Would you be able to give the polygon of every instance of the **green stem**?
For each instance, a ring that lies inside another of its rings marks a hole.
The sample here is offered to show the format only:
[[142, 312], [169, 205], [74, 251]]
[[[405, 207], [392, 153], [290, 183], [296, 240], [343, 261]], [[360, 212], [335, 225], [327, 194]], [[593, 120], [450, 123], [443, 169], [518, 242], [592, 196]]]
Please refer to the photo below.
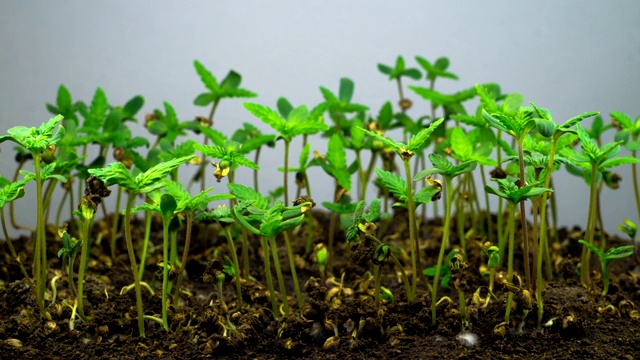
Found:
[[288, 298], [286, 290], [286, 285], [282, 273], [278, 255], [277, 250], [277, 245], [274, 237], [269, 238], [269, 242], [271, 250], [277, 277], [283, 302], [284, 317], [287, 318], [289, 314], [289, 309]]
[[601, 268], [603, 279], [603, 289], [602, 296], [604, 296], [608, 293], [609, 283], [608, 265], [606, 261], [605, 261], [601, 257]]
[[41, 155], [37, 153], [32, 153], [34, 161], [36, 188], [37, 216], [35, 251], [37, 257], [35, 270], [36, 268], [37, 279], [38, 295], [37, 300], [40, 306], [44, 307], [44, 295], [47, 279], [46, 237], [43, 213], [43, 194], [41, 174], [41, 165], [40, 163]]
[[[206, 166], [206, 157], [203, 153], [201, 160], [200, 169], [199, 169], [201, 177], [200, 176], [201, 187], [201, 191], [204, 191], [206, 186], [206, 170], [205, 172]], [[208, 117], [208, 120], [211, 125], [213, 125], [213, 120], [215, 112], [219, 104], [220, 99], [216, 99], [213, 104]], [[208, 145], [209, 138], [206, 136], [204, 136], [204, 145]]]
[[[515, 246], [515, 211], [516, 211], [514, 203], [508, 202], [509, 208], [508, 232], [509, 236], [508, 266], [507, 275], [507, 280], [510, 284], [513, 279], [513, 262]], [[513, 292], [509, 291], [507, 305], [505, 315], [505, 322], [509, 323], [509, 319], [512, 305], [513, 297]]]
[[466, 243], [464, 227], [465, 218], [464, 214], [465, 208], [465, 203], [464, 194], [469, 192], [466, 188], [466, 184], [467, 184], [465, 180], [466, 174], [459, 177], [460, 182], [459, 187], [461, 188], [459, 192], [457, 192], [458, 196], [457, 197], [456, 222], [456, 226], [461, 247], [463, 254], [464, 259], [466, 260]]
[[233, 239], [230, 231], [229, 226], [223, 226], [223, 229], [228, 242], [229, 251], [231, 255], [234, 268], [237, 297], [237, 308], [239, 309], [243, 307], [242, 295], [241, 290], [241, 286], [240, 269], [237, 255]]
[[131, 231], [131, 210], [135, 201], [136, 193], [130, 191], [126, 209], [125, 211], [124, 226], [125, 236], [132, 272], [134, 279], [135, 291], [139, 333], [141, 337], [145, 337], [144, 318], [144, 314], [140, 281], [138, 274], [138, 268], [133, 247]]
[[[531, 269], [529, 255], [529, 242], [527, 221], [526, 219], [525, 202], [521, 200], [520, 205], [520, 209], [521, 227], [523, 247], [523, 252], [525, 271], [525, 277], [526, 287], [530, 292], [532, 289], [532, 284]], [[519, 175], [520, 183], [520, 187], [524, 187], [525, 182], [524, 175], [524, 168], [523, 145], [523, 139], [517, 139], [518, 148], [518, 152], [520, 167], [520, 177]]]
[[[4, 210], [4, 206], [0, 208], [0, 216], [2, 227], [3, 232], [12, 257], [18, 264], [21, 271], [23, 275], [33, 294], [37, 297], [37, 291], [32, 279], [28, 274], [22, 263], [18, 259], [18, 255], [16, 252], [11, 239], [7, 231], [7, 227]], [[41, 304], [38, 302], [39, 309], [41, 314], [50, 319], [50, 317], [44, 308], [44, 306], [40, 307]], [[72, 282], [71, 278], [69, 281]]]
[[[95, 212], [83, 205], [83, 210], [87, 209], [87, 216], [90, 211], [90, 217], [84, 219], [85, 211], [81, 211], [83, 217], [80, 223], [80, 229], [82, 234], [81, 239], [82, 241], [80, 263], [78, 275], [78, 284], [77, 288], [78, 294], [78, 314], [83, 321], [88, 322], [89, 320], [87, 316], [85, 316], [84, 309], [84, 283], [85, 269], [86, 269], [91, 242], [90, 235], [90, 230], [92, 226]], [[70, 279], [68, 280], [71, 282], [74, 280]]]
[[[254, 169], [253, 171], [253, 175], [254, 189], [257, 191], [255, 192], [259, 192], [259, 187], [258, 189], [259, 184], [258, 177], [258, 169]], [[256, 150], [254, 161], [257, 165], [259, 162], [261, 147], [258, 147]]]
[[459, 306], [461, 318], [462, 326], [463, 330], [466, 328], [467, 324], [467, 319], [466, 302], [465, 298], [464, 293], [463, 291], [458, 291], [459, 299]]
[[138, 279], [143, 279], [144, 272], [146, 265], [146, 260], [150, 239], [151, 228], [152, 222], [152, 214], [151, 210], [145, 210], [145, 233], [143, 243], [143, 247], [140, 259], [140, 265], [138, 275]]
[[[637, 165], [638, 164], [635, 163], [631, 164], [632, 168], [632, 179], [635, 199], [637, 210], [639, 220], [640, 218], [640, 192], [638, 184]], [[632, 151], [631, 153], [632, 157], [636, 158], [636, 151]], [[638, 139], [636, 137], [634, 140]]]
[[275, 297], [275, 291], [271, 272], [271, 268], [269, 250], [269, 245], [266, 237], [262, 237], [262, 244], [264, 256], [265, 275], [269, 292], [271, 304], [272, 304], [272, 310], [274, 318], [279, 318], [280, 313], [277, 301]]
[[[592, 164], [590, 191], [589, 211], [588, 216], [586, 237], [589, 244], [593, 245], [594, 234], [595, 230], [596, 205], [597, 189], [596, 176], [597, 178], [597, 165]], [[590, 273], [589, 269], [590, 257], [591, 250], [587, 247], [583, 245], [581, 261], [581, 281], [583, 286], [589, 286], [590, 282]]]
[[431, 305], [432, 325], [436, 325], [436, 314], [437, 292], [440, 281], [440, 277], [442, 265], [445, 255], [445, 251], [448, 245], [450, 228], [452, 193], [452, 177], [445, 176], [445, 211], [445, 216], [443, 230], [443, 236], [436, 266], [436, 271], [434, 277], [434, 282], [432, 288], [432, 303]]
[[116, 204], [115, 210], [112, 219], [112, 224], [110, 244], [111, 250], [111, 256], [114, 260], [116, 256], [116, 242], [118, 231], [118, 226], [120, 211], [122, 192], [122, 188], [118, 187], [117, 193]]
[[47, 183], [47, 187], [45, 193], [44, 191], [45, 197], [44, 201], [45, 217], [45, 225], [49, 222], [50, 206], [50, 202], [56, 185], [58, 181], [57, 179], [52, 179]]
[[[179, 271], [175, 289], [174, 298], [173, 300], [174, 304], [177, 304], [181, 291], [182, 283], [190, 246], [191, 239], [191, 235], [194, 213], [189, 211], [186, 215], [186, 226], [185, 245], [183, 251], [182, 260], [180, 266], [180, 271]], [[236, 269], [236, 274], [239, 274], [239, 269]]]
[[407, 194], [409, 225], [409, 229], [411, 249], [412, 275], [411, 291], [407, 301], [412, 302], [416, 301], [417, 287], [417, 274], [419, 267], [419, 255], [418, 253], [419, 249], [418, 242], [415, 232], [416, 227], [415, 212], [413, 201], [413, 193], [412, 188], [413, 180], [411, 174], [409, 159], [403, 161], [406, 175], [407, 185]]
[[169, 265], [170, 264], [169, 257], [169, 228], [171, 220], [171, 215], [167, 216], [163, 215], [162, 219], [163, 225], [163, 269], [162, 292], [162, 319], [163, 327], [165, 331], [169, 331], [168, 321], [167, 306], [168, 285]]
[[297, 272], [295, 266], [295, 258], [293, 252], [292, 246], [290, 241], [288, 231], [285, 231], [283, 234], [284, 236], [289, 263], [290, 268], [295, 291], [296, 293], [296, 297], [299, 309], [299, 311], [302, 311], [303, 302], [302, 298], [301, 291], [297, 276]]
[[[491, 212], [490, 208], [489, 193], [485, 191], [484, 194], [486, 207], [486, 211], [487, 231], [487, 239], [489, 242], [493, 242], [493, 224]], [[480, 165], [480, 171], [482, 184], [484, 189], [487, 184], [486, 177], [483, 165]]]
[[[69, 189], [65, 189], [65, 190], [58, 206], [56, 214], [56, 218], [55, 222], [56, 228], [60, 228], [60, 224], [61, 216], [63, 209], [65, 203], [70, 191]], [[71, 181], [70, 177], [67, 181]]]

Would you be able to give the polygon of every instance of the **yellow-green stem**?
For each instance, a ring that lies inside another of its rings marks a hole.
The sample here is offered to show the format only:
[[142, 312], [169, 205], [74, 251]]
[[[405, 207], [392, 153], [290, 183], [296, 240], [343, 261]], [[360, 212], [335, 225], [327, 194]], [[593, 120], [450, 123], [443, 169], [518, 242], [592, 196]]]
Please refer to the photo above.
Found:
[[237, 297], [237, 308], [239, 309], [243, 307], [242, 295], [241, 290], [241, 286], [240, 269], [237, 255], [233, 239], [230, 231], [229, 226], [223, 226], [223, 230], [228, 241], [228, 246], [229, 250], [232, 260], [234, 268]]
[[[80, 229], [82, 233], [81, 239], [82, 241], [80, 263], [78, 275], [78, 284], [77, 288], [78, 294], [78, 314], [83, 321], [88, 322], [89, 320], [84, 311], [84, 281], [85, 271], [87, 264], [91, 242], [90, 235], [93, 222], [93, 211], [91, 211], [91, 217], [81, 219], [80, 224]], [[69, 279], [69, 283], [73, 281], [73, 279]], [[83, 217], [85, 212], [83, 210]]]
[[269, 245], [268, 241], [266, 237], [262, 237], [262, 244], [264, 256], [265, 275], [267, 283], [267, 287], [269, 291], [273, 314], [275, 319], [280, 317], [280, 313], [277, 301], [275, 297], [275, 290], [272, 277], [271, 270], [270, 258], [269, 249]]
[[302, 307], [303, 303], [302, 298], [301, 291], [297, 276], [297, 272], [295, 266], [295, 259], [291, 243], [289, 236], [288, 231], [283, 232], [287, 253], [289, 261], [289, 264], [296, 294], [297, 304], [298, 302], [299, 311], [302, 311]]
[[125, 236], [132, 272], [134, 279], [134, 283], [136, 299], [136, 303], [138, 322], [139, 333], [141, 337], [145, 337], [144, 318], [144, 314], [141, 291], [140, 280], [138, 274], [138, 268], [133, 247], [131, 231], [131, 210], [135, 201], [136, 193], [130, 192], [125, 213], [124, 226]]
[[[516, 207], [514, 203], [508, 202], [509, 208], [508, 232], [509, 240], [508, 262], [507, 279], [508, 283], [512, 283], [513, 277], [513, 262], [515, 246], [515, 215]], [[507, 305], [505, 315], [505, 322], [509, 323], [509, 319], [512, 305], [513, 297], [513, 292], [509, 291]]]
[[432, 288], [432, 301], [431, 306], [432, 324], [436, 325], [436, 314], [437, 292], [440, 281], [440, 276], [442, 265], [445, 255], [445, 251], [448, 245], [450, 229], [452, 193], [452, 178], [445, 175], [445, 216], [443, 230], [443, 236], [436, 266], [436, 271], [434, 275], [434, 280]]
[[284, 317], [287, 318], [289, 314], [289, 309], [288, 298], [286, 290], [286, 284], [284, 283], [284, 279], [282, 273], [278, 255], [277, 250], [277, 245], [274, 237], [269, 238], [269, 242], [271, 250], [277, 277], [283, 302]]
[[118, 226], [120, 211], [122, 192], [122, 188], [118, 186], [116, 201], [116, 206], [112, 217], [111, 240], [110, 238], [111, 256], [114, 260], [116, 256], [116, 242], [118, 231]]
[[[194, 213], [189, 211], [186, 215], [186, 228], [185, 243], [183, 251], [182, 260], [180, 266], [180, 271], [179, 271], [175, 289], [174, 298], [173, 300], [174, 304], [177, 304], [181, 292], [182, 282], [184, 277], [184, 273], [188, 256], [190, 245], [191, 239], [191, 235]], [[239, 269], [235, 269], [238, 277], [239, 275]]]
[[169, 331], [168, 320], [167, 307], [168, 287], [169, 263], [169, 228], [171, 220], [171, 215], [163, 215], [162, 219], [163, 225], [163, 269], [162, 292], [162, 321], [163, 327], [165, 331]]
[[[596, 219], [595, 219], [597, 188], [596, 178], [597, 176], [597, 166], [592, 165], [590, 189], [590, 194], [589, 209], [587, 225], [586, 237], [589, 244], [593, 245]], [[583, 286], [590, 286], [590, 249], [583, 245], [581, 260], [581, 281]]]
[[408, 158], [407, 160], [403, 160], [406, 175], [407, 187], [407, 199], [408, 207], [407, 211], [409, 219], [409, 232], [411, 248], [412, 275], [411, 292], [408, 298], [409, 302], [413, 302], [416, 300], [417, 290], [417, 274], [419, 267], [419, 256], [418, 252], [419, 250], [418, 241], [415, 232], [416, 226], [415, 213], [415, 209], [413, 201], [413, 193], [412, 188], [413, 180], [411, 175], [410, 162]]

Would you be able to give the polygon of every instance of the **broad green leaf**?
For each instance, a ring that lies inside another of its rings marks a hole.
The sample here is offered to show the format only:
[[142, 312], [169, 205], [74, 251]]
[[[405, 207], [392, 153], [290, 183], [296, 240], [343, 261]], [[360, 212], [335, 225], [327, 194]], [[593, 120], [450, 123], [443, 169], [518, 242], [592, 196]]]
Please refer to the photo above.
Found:
[[359, 150], [364, 147], [365, 133], [361, 129], [365, 126], [361, 118], [358, 117], [353, 120], [351, 127], [351, 143], [354, 149]]
[[339, 91], [339, 100], [346, 103], [350, 103], [354, 92], [354, 87], [355, 87], [354, 83], [351, 79], [347, 78], [341, 78], [340, 80]]
[[294, 108], [292, 104], [285, 98], [284, 97], [280, 97], [277, 101], [277, 108], [282, 118], [288, 118], [290, 113], [293, 109]]
[[172, 195], [168, 194], [163, 194], [161, 197], [160, 205], [160, 209], [163, 216], [163, 218], [171, 217], [176, 210], [178, 206], [176, 200]]
[[451, 132], [450, 136], [451, 146], [452, 149], [459, 159], [464, 160], [470, 159], [473, 154], [473, 147], [469, 138], [461, 127], [455, 127]]
[[200, 93], [194, 100], [194, 105], [199, 106], [207, 106], [211, 104], [215, 100], [213, 94], [211, 93]]
[[238, 88], [242, 80], [242, 78], [240, 74], [233, 70], [230, 70], [226, 77], [224, 78], [220, 84], [220, 89], [225, 89], [234, 90]]

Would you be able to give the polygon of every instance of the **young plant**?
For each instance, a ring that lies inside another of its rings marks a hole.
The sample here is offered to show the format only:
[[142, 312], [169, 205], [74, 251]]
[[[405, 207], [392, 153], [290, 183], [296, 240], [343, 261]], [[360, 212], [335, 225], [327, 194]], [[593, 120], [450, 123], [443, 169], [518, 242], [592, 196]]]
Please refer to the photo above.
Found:
[[599, 248], [581, 239], [578, 241], [597, 255], [599, 259], [601, 264], [601, 268], [603, 279], [603, 290], [601, 295], [604, 296], [607, 294], [609, 286], [609, 279], [608, 266], [611, 261], [631, 256], [634, 252], [633, 250], [635, 246], [633, 245], [624, 246], [613, 248], [611, 248], [606, 252], [601, 251]]
[[34, 273], [36, 281], [36, 301], [43, 317], [48, 315], [44, 312], [44, 292], [46, 287], [47, 275], [46, 239], [44, 217], [43, 181], [41, 171], [41, 161], [43, 153], [48, 149], [55, 146], [64, 136], [64, 128], [58, 125], [62, 120], [62, 116], [59, 114], [37, 128], [33, 127], [16, 126], [7, 130], [8, 135], [0, 136], [0, 143], [8, 140], [12, 141], [25, 148], [30, 152], [34, 162], [34, 179], [36, 183], [36, 227], [34, 245]]
[[417, 68], [406, 68], [405, 61], [402, 56], [397, 56], [394, 67], [378, 63], [378, 70], [382, 73], [389, 76], [389, 80], [391, 81], [395, 80], [397, 84], [398, 92], [400, 98], [399, 103], [402, 112], [406, 112], [411, 106], [411, 101], [405, 98], [403, 92], [402, 77], [408, 77], [414, 80], [419, 80], [422, 78], [422, 74]]
[[[204, 127], [210, 128], [213, 124], [215, 112], [218, 107], [221, 100], [227, 98], [252, 98], [257, 96], [255, 92], [240, 88], [242, 78], [240, 74], [231, 69], [224, 79], [219, 83], [214, 75], [199, 61], [195, 60], [194, 65], [195, 69], [204, 85], [208, 91], [200, 94], [194, 100], [194, 105], [205, 107], [211, 105], [211, 109], [207, 118], [201, 119], [200, 125]], [[206, 159], [203, 153], [201, 166], [197, 175], [200, 176], [201, 186], [201, 191], [205, 191], [205, 169]], [[205, 135], [204, 142], [204, 146], [208, 145], [209, 137]]]
[[[32, 279], [29, 275], [24, 267], [24, 261], [27, 256], [23, 253], [18, 254], [15, 249], [11, 237], [8, 233], [4, 210], [5, 205], [23, 197], [25, 193], [24, 188], [29, 179], [23, 179], [16, 182], [9, 183], [6, 179], [2, 178], [6, 184], [0, 189], [0, 217], [3, 233], [12, 257], [18, 264], [20, 269], [34, 296], [38, 299], [38, 293]], [[47, 318], [50, 319], [50, 315], [44, 308], [43, 303], [37, 302], [41, 313]]]
[[[269, 265], [267, 260], [268, 256], [267, 248], [270, 247], [283, 300], [283, 309], [285, 319], [289, 314], [289, 305], [287, 300], [286, 289], [277, 252], [276, 236], [281, 233], [298, 226], [303, 222], [304, 218], [303, 208], [308, 207], [311, 203], [305, 203], [292, 207], [285, 207], [281, 202], [277, 202], [266, 209], [261, 209], [251, 206], [254, 201], [242, 201], [233, 210], [233, 214], [237, 221], [254, 234], [262, 237], [263, 241], [263, 247], [265, 251], [265, 271]], [[287, 247], [290, 262], [290, 266], [298, 300], [299, 310], [302, 311], [302, 300], [300, 291], [295, 274], [295, 265], [293, 262], [293, 254]], [[279, 314], [280, 312], [276, 304], [272, 284], [270, 289], [272, 305], [275, 314]], [[236, 194], [236, 190], [244, 191], [238, 187], [230, 187], [232, 193]], [[259, 229], [254, 226], [249, 222], [259, 220]], [[267, 280], [271, 282], [270, 278], [269, 271], [267, 274]], [[246, 210], [249, 214], [247, 215], [243, 214]]]
[[623, 219], [623, 224], [618, 224], [618, 229], [623, 232], [629, 236], [634, 247], [634, 261], [638, 267], [640, 265], [640, 256], [637, 244], [636, 237], [637, 231], [637, 227], [635, 223], [628, 219]]
[[418, 247], [418, 241], [416, 235], [417, 229], [415, 215], [415, 209], [413, 197], [414, 192], [412, 183], [414, 181], [411, 174], [411, 166], [410, 161], [416, 152], [422, 151], [424, 144], [432, 133], [445, 119], [440, 119], [431, 123], [428, 127], [411, 137], [407, 144], [394, 141], [375, 132], [363, 129], [367, 134], [375, 139], [380, 141], [400, 156], [403, 162], [405, 171], [407, 188], [407, 203], [409, 222], [409, 238], [411, 246], [412, 276], [412, 282], [411, 291], [408, 296], [409, 302], [414, 302], [416, 298], [417, 286], [417, 274], [419, 270]]
[[[412, 180], [419, 181], [428, 176], [436, 174], [443, 176], [445, 180], [445, 215], [443, 229], [443, 235], [434, 277], [434, 282], [432, 288], [432, 302], [431, 306], [432, 318], [432, 324], [436, 325], [436, 314], [437, 292], [440, 275], [444, 258], [445, 250], [448, 246], [449, 240], [451, 213], [451, 206], [453, 199], [453, 179], [458, 176], [474, 170], [477, 164], [477, 161], [470, 161], [455, 165], [443, 157], [437, 154], [430, 154], [429, 158], [434, 168], [421, 171]], [[463, 243], [463, 247], [462, 251], [465, 251], [465, 244]]]
[[[515, 178], [509, 177], [505, 179], [491, 179], [498, 183], [498, 190], [488, 185], [485, 187], [485, 191], [505, 199], [508, 203], [509, 209], [508, 229], [509, 243], [507, 278], [508, 283], [513, 283], [513, 255], [515, 248], [514, 236], [515, 234], [515, 215], [517, 203], [521, 203], [527, 199], [534, 198], [541, 195], [546, 192], [552, 192], [551, 189], [535, 186], [538, 184], [532, 184], [520, 187], [516, 183]], [[509, 291], [507, 306], [505, 316], [505, 322], [509, 323], [509, 318], [513, 297], [513, 292]]]
[[[582, 155], [575, 152], [570, 153], [571, 160], [588, 172], [587, 178], [590, 189], [589, 208], [586, 233], [586, 242], [591, 245], [594, 245], [594, 240], [596, 220], [596, 204], [598, 184], [600, 183], [603, 171], [621, 165], [639, 163], [640, 159], [632, 157], [614, 157], [620, 152], [620, 142], [615, 142], [607, 144], [600, 147], [596, 143], [578, 123], [576, 127], [582, 151]], [[591, 247], [583, 247], [581, 262], [581, 281], [584, 286], [588, 286], [590, 282], [589, 262], [590, 258]]]
[[126, 205], [124, 222], [125, 228], [125, 237], [134, 281], [136, 296], [136, 303], [138, 318], [138, 327], [140, 336], [145, 337], [144, 321], [145, 317], [143, 308], [141, 288], [137, 262], [135, 256], [131, 234], [131, 213], [137, 194], [146, 194], [161, 188], [164, 184], [163, 179], [175, 169], [193, 158], [195, 156], [187, 156], [161, 163], [134, 177], [122, 163], [118, 162], [111, 163], [107, 168], [91, 169], [89, 171], [92, 175], [100, 179], [107, 185], [117, 184], [129, 191], [129, 198]]
[[[631, 153], [632, 157], [636, 157], [638, 149], [640, 151], [640, 144], [638, 141], [640, 134], [640, 115], [636, 118], [635, 122], [626, 114], [619, 112], [611, 112], [610, 114], [615, 127], [619, 130], [615, 136], [615, 141], [622, 141], [625, 146]], [[631, 164], [632, 168], [632, 180], [637, 211], [638, 218], [640, 219], [640, 191], [638, 182], [637, 165], [635, 164]]]

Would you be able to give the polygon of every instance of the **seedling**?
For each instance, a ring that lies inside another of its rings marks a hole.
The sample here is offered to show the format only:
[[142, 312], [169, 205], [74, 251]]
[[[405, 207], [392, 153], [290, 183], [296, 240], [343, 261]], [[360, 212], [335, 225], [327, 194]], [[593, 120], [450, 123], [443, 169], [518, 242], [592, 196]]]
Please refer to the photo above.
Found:
[[[470, 161], [455, 165], [443, 157], [437, 154], [432, 154], [428, 156], [434, 168], [422, 171], [415, 176], [413, 180], [418, 181], [435, 174], [444, 176], [445, 182], [445, 214], [442, 240], [436, 267], [432, 289], [432, 302], [431, 306], [432, 318], [432, 324], [436, 325], [436, 310], [437, 292], [444, 256], [445, 250], [448, 246], [449, 238], [451, 215], [451, 206], [453, 199], [453, 179], [458, 176], [474, 170], [477, 163], [476, 161]], [[465, 251], [466, 245], [462, 237], [462, 251]]]
[[[603, 278], [603, 290], [601, 295], [604, 296], [607, 294], [609, 286], [609, 279], [608, 266], [611, 261], [631, 256], [634, 252], [633, 250], [635, 246], [633, 245], [623, 246], [614, 248], [610, 248], [607, 252], [603, 252], [597, 247], [581, 239], [580, 238], [579, 242], [587, 247], [597, 255], [600, 261]], [[582, 269], [582, 271], [589, 271], [586, 269]]]
[[[451, 279], [451, 274], [450, 267], [442, 267], [440, 273], [441, 280], [440, 283], [440, 287], [447, 289], [451, 289], [449, 284]], [[422, 270], [423, 274], [429, 277], [435, 277], [436, 272], [437, 268], [437, 264], [428, 268]], [[449, 264], [451, 260], [460, 251], [457, 249], [452, 249], [449, 253], [445, 259], [445, 263]]]
[[628, 219], [623, 219], [623, 224], [618, 224], [618, 229], [623, 232], [629, 236], [634, 247], [634, 261], [638, 267], [640, 264], [640, 255], [636, 239], [637, 227], [634, 222]]
[[409, 220], [409, 227], [411, 250], [412, 272], [412, 280], [411, 291], [408, 295], [409, 302], [414, 302], [416, 298], [417, 284], [417, 273], [419, 268], [418, 249], [418, 241], [416, 235], [416, 223], [412, 181], [417, 181], [412, 178], [411, 172], [410, 161], [415, 153], [421, 151], [425, 143], [431, 134], [445, 119], [440, 119], [433, 122], [427, 127], [412, 137], [407, 144], [397, 142], [371, 131], [363, 129], [368, 135], [380, 141], [400, 156], [403, 162], [405, 171], [407, 188], [407, 204]]
[[414, 80], [419, 80], [422, 78], [422, 74], [417, 68], [406, 68], [405, 61], [401, 55], [396, 58], [395, 66], [393, 67], [379, 63], [377, 66], [380, 72], [389, 76], [389, 80], [395, 80], [397, 84], [398, 92], [400, 98], [399, 103], [402, 112], [406, 112], [411, 106], [411, 101], [405, 98], [403, 92], [402, 77], [408, 77]]
[[63, 116], [59, 115], [52, 118], [47, 122], [42, 124], [39, 128], [29, 128], [22, 126], [17, 126], [7, 130], [8, 135], [0, 136], [0, 143], [8, 140], [12, 141], [25, 148], [30, 152], [34, 162], [34, 179], [36, 183], [36, 216], [37, 222], [35, 234], [34, 249], [34, 265], [33, 269], [36, 280], [36, 300], [42, 316], [47, 316], [44, 311], [44, 292], [46, 287], [47, 275], [46, 238], [45, 233], [44, 214], [43, 181], [41, 171], [41, 164], [42, 154], [49, 148], [56, 145], [64, 136], [65, 131], [63, 127], [58, 125], [62, 120]]
[[[187, 156], [161, 163], [134, 177], [121, 162], [112, 162], [107, 168], [93, 169], [88, 170], [91, 174], [105, 182], [106, 185], [116, 184], [123, 187], [129, 191], [129, 197], [125, 211], [125, 235], [131, 268], [133, 274], [136, 294], [136, 303], [138, 318], [138, 326], [140, 337], [145, 337], [144, 318], [144, 314], [140, 282], [137, 262], [135, 257], [131, 235], [131, 214], [136, 195], [149, 193], [162, 187], [165, 184], [161, 181], [177, 167], [193, 158], [193, 156]], [[167, 305], [163, 303], [163, 309]]]
[[[637, 139], [640, 135], [640, 115], [636, 118], [635, 122], [626, 114], [619, 112], [611, 112], [610, 115], [615, 127], [619, 130], [615, 136], [615, 141], [622, 141], [626, 148], [631, 151], [631, 155], [635, 158], [638, 150], [640, 150], [640, 144]], [[632, 168], [632, 179], [638, 219], [640, 219], [640, 191], [638, 183], [637, 165], [635, 164], [631, 164]]]
[[[489, 185], [485, 186], [485, 191], [505, 199], [509, 206], [508, 232], [509, 238], [508, 269], [506, 282], [513, 283], [513, 257], [515, 245], [514, 239], [515, 233], [515, 217], [516, 205], [527, 199], [534, 198], [541, 195], [546, 192], [552, 192], [551, 189], [535, 186], [538, 184], [532, 184], [520, 187], [516, 183], [514, 178], [510, 177], [504, 179], [491, 179], [498, 183], [499, 188], [495, 189]], [[508, 323], [513, 297], [513, 292], [509, 291], [507, 307], [504, 321]]]
[[[571, 159], [585, 170], [589, 171], [587, 180], [590, 187], [589, 214], [588, 216], [586, 234], [587, 243], [593, 246], [595, 233], [596, 217], [596, 201], [598, 184], [601, 178], [601, 172], [616, 166], [638, 163], [640, 159], [632, 157], [615, 157], [620, 151], [620, 142], [613, 142], [600, 147], [596, 143], [578, 123], [576, 125], [578, 136], [582, 150], [582, 155], [575, 152], [570, 153]], [[589, 263], [591, 247], [583, 247], [581, 262], [581, 281], [584, 286], [588, 286], [590, 279]]]

